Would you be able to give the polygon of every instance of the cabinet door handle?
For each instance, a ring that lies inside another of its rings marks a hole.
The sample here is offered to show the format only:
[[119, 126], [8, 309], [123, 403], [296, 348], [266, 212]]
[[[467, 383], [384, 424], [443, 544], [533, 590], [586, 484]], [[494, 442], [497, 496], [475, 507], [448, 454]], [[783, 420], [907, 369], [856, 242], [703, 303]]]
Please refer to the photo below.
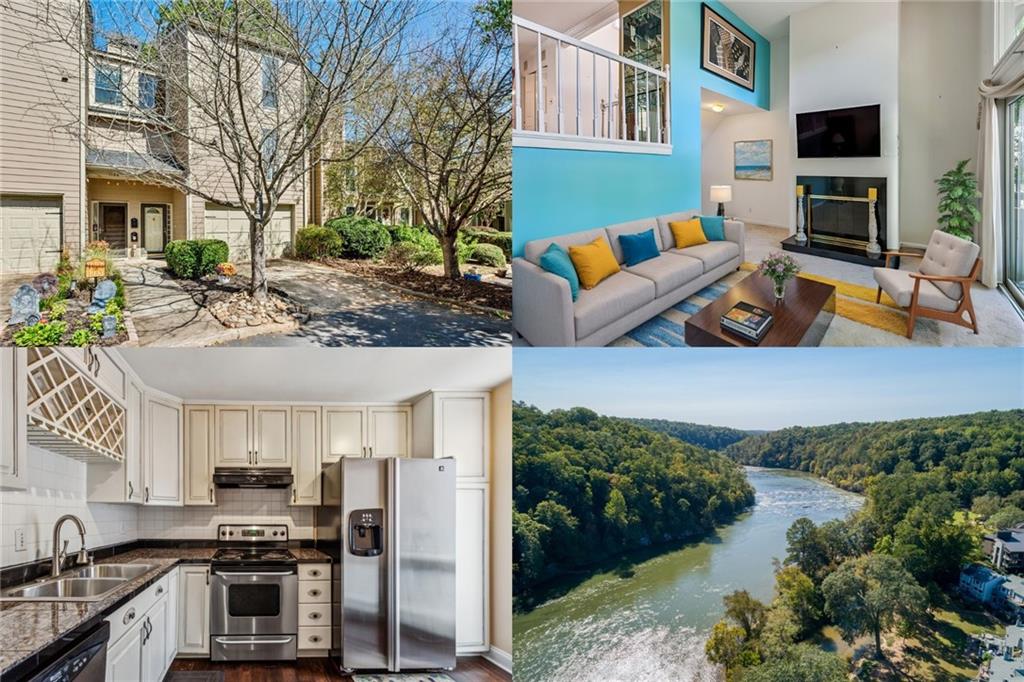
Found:
[[308, 591], [308, 594], [313, 597], [317, 597], [321, 595], [321, 590], [319, 589], [312, 589]]
[[133, 486], [131, 481], [128, 481], [128, 489], [129, 495], [128, 493], [129, 500], [133, 498], [134, 493]]
[[136, 618], [136, 613], [134, 608], [130, 608], [124, 615], [122, 621], [124, 625], [126, 625]]
[[314, 635], [310, 636], [309, 641], [312, 643], [318, 643], [321, 641], [321, 637], [318, 635]]
[[163, 594], [164, 592], [164, 588], [165, 587], [162, 586], [158, 587], [155, 594], [158, 596]]
[[213, 488], [212, 484], [209, 488], [209, 500], [212, 504], [213, 500]]
[[148, 503], [150, 498], [149, 487], [150, 486], [145, 486], [144, 491], [144, 502]]
[[308, 617], [312, 620], [316, 620], [320, 619], [322, 613], [318, 612], [310, 612]]
[[311, 569], [309, 572], [310, 576], [314, 577], [318, 577], [321, 575], [321, 571], [318, 569]]
[[293, 495], [292, 494], [293, 502], [294, 503], [298, 502], [297, 501], [297, 493], [295, 488], [293, 485], [293, 491], [292, 489]]

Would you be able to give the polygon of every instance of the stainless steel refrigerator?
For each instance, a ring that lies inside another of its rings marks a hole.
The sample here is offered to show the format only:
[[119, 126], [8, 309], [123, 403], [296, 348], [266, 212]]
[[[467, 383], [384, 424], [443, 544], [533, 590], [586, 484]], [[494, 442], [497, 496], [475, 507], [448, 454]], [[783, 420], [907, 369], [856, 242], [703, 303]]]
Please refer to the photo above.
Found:
[[332, 654], [343, 670], [409, 670], [454, 669], [456, 662], [455, 619], [455, 459], [345, 458], [323, 469], [322, 505], [317, 512], [317, 546], [328, 546], [335, 561], [332, 567]]

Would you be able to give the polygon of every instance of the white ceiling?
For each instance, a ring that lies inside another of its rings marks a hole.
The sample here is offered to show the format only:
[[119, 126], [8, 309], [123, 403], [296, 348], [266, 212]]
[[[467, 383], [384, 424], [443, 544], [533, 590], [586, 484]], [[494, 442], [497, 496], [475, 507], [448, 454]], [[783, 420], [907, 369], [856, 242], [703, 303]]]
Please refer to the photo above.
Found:
[[583, 22], [589, 17], [601, 11], [611, 4], [608, 0], [513, 0], [513, 14], [555, 30], [565, 32]]
[[511, 378], [512, 353], [510, 349], [444, 348], [432, 349], [408, 348], [282, 349], [278, 348], [186, 349], [119, 349], [120, 353], [147, 385], [183, 399], [300, 402], [384, 402], [407, 401], [431, 389], [482, 390], [491, 388]]
[[751, 104], [711, 91], [705, 88], [701, 88], [701, 108], [705, 110], [713, 111], [712, 106], [718, 104], [724, 107], [721, 112], [713, 112], [725, 116], [762, 112], [765, 111]]

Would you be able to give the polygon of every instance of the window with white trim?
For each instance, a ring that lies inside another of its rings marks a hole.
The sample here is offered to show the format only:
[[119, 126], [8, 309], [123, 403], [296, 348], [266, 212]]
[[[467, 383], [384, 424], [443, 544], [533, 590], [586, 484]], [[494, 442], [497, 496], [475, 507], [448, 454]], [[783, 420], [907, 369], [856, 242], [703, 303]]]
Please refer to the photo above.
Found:
[[94, 83], [94, 101], [99, 104], [122, 106], [122, 94], [121, 90], [122, 76], [121, 67], [107, 64], [96, 65]]
[[262, 106], [268, 108], [277, 108], [278, 104], [278, 74], [279, 68], [277, 59], [269, 55], [263, 55], [261, 63], [262, 83]]

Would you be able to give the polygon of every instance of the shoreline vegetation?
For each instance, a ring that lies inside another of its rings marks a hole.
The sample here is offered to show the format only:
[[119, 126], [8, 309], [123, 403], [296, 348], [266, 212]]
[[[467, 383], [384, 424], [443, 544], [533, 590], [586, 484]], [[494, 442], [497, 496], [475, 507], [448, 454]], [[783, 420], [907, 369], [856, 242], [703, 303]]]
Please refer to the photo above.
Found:
[[[733, 464], [809, 473], [840, 489], [865, 495], [866, 507], [844, 519], [818, 524], [801, 518], [789, 528], [787, 557], [777, 564], [775, 598], [765, 605], [741, 589], [723, 597], [725, 616], [713, 629], [705, 650], [710, 660], [723, 666], [727, 680], [846, 680], [852, 671], [864, 680], [916, 679], [927, 680], [964, 679], [973, 675], [979, 662], [967, 658], [966, 645], [971, 634], [1000, 632], [1002, 625], [983, 612], [962, 603], [953, 595], [962, 563], [981, 560], [981, 535], [995, 527], [1024, 522], [1024, 446], [1020, 425], [1024, 421], [1024, 410], [991, 411], [957, 416], [791, 428], [757, 434], [664, 420], [616, 420], [580, 408], [547, 412], [516, 404], [516, 455], [540, 459], [550, 455], [568, 464], [579, 456], [615, 469], [616, 461], [584, 439], [565, 438], [564, 423], [575, 421], [593, 434], [617, 421], [640, 431], [623, 430], [619, 435], [634, 437], [653, 454], [661, 450], [650, 434], [667, 435], [711, 460], [725, 455]], [[596, 573], [628, 569], [641, 555], [650, 558], [687, 544], [706, 540], [719, 525], [735, 521], [750, 505], [734, 509], [684, 542], [658, 543], [616, 555], [609, 554], [588, 566], [563, 567], [530, 583], [516, 582], [517, 608], [533, 609]], [[550, 499], [543, 486], [558, 479], [542, 475], [531, 479], [525, 501]], [[514, 573], [521, 573], [522, 528], [514, 529]], [[520, 418], [528, 420], [528, 447], [519, 452]], [[514, 459], [519, 503], [520, 460]], [[607, 449], [631, 450], [619, 440]], [[515, 517], [525, 516], [517, 503]], [[583, 445], [584, 454], [571, 449]]]

